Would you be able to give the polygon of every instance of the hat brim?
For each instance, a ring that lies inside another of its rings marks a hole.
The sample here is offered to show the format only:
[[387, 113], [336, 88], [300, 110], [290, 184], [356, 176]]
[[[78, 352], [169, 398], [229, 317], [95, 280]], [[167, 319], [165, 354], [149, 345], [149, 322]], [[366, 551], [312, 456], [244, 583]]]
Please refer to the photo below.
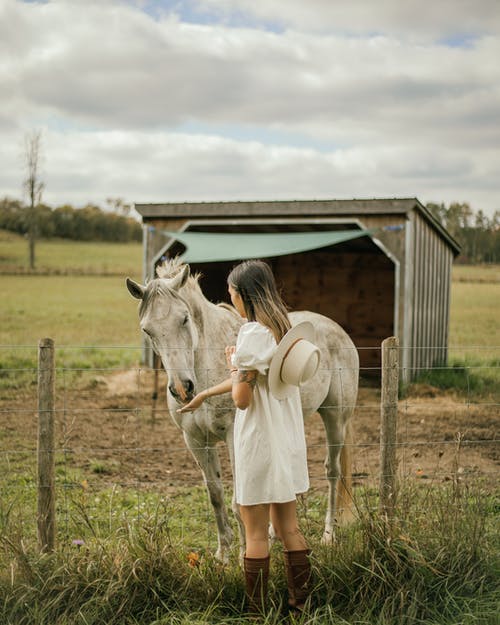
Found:
[[308, 321], [303, 321], [294, 326], [287, 332], [278, 345], [270, 364], [268, 375], [268, 382], [271, 393], [278, 399], [283, 399], [295, 387], [282, 381], [280, 375], [281, 365], [284, 357], [292, 345], [299, 339], [304, 339], [312, 343], [316, 341], [314, 325]]

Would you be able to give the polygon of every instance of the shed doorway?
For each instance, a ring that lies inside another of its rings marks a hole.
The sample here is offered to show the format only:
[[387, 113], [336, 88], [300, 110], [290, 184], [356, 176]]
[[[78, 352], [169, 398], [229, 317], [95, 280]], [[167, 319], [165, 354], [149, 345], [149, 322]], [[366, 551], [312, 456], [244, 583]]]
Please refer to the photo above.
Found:
[[[380, 344], [385, 338], [394, 334], [396, 326], [397, 274], [398, 264], [371, 238], [366, 236], [337, 244], [310, 251], [262, 259], [270, 264], [284, 299], [291, 310], [310, 310], [332, 318], [346, 330], [359, 350], [361, 375], [365, 377], [378, 376], [380, 372]], [[342, 221], [342, 223], [252, 223], [192, 223], [184, 230], [203, 232], [296, 232], [316, 230], [338, 230], [359, 229], [359, 223]], [[227, 276], [237, 260], [205, 263], [190, 263], [192, 273], [201, 273], [200, 285], [207, 299], [213, 302], [230, 302], [226, 282]], [[185, 248], [178, 242], [173, 242], [164, 252], [170, 257], [183, 253]]]

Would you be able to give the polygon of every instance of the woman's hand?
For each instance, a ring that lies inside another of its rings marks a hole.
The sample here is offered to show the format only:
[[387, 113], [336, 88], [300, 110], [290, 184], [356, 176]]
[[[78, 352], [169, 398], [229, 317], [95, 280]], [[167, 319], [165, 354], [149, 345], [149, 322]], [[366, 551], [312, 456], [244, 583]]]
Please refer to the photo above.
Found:
[[236, 348], [235, 346], [229, 346], [225, 347], [225, 354], [227, 367], [229, 370], [234, 369], [234, 365], [232, 363], [232, 357], [235, 352]]
[[178, 413], [182, 413], [191, 412], [199, 408], [207, 397], [206, 392], [202, 391], [196, 395], [190, 402], [186, 404], [176, 411]]

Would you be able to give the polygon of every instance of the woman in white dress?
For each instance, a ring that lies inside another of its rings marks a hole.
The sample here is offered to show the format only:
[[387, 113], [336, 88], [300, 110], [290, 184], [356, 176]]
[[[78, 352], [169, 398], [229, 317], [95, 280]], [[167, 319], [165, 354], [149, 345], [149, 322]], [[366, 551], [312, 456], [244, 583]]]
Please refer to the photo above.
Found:
[[188, 411], [197, 409], [206, 398], [231, 391], [236, 408], [234, 435], [235, 461], [235, 492], [246, 534], [245, 575], [249, 612], [258, 613], [264, 610], [269, 569], [269, 544], [268, 529], [270, 520], [277, 536], [283, 544], [289, 594], [289, 604], [292, 609], [301, 611], [310, 592], [310, 575], [309, 552], [305, 539], [298, 526], [296, 510], [296, 495], [308, 491], [309, 485], [303, 418], [298, 387], [292, 387], [285, 399], [277, 400], [269, 390], [268, 373], [270, 363], [279, 342], [291, 327], [285, 306], [279, 295], [270, 266], [261, 261], [247, 261], [235, 266], [228, 278], [228, 287], [232, 302], [236, 309], [247, 321], [240, 329], [236, 345], [225, 348], [230, 377], [220, 384], [203, 391], [179, 411]]

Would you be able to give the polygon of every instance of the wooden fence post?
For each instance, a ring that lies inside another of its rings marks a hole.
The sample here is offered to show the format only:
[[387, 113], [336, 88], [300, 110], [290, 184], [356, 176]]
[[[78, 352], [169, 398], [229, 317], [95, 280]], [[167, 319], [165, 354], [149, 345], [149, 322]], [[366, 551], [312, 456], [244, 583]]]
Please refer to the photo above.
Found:
[[397, 480], [396, 476], [397, 468], [397, 422], [399, 375], [399, 340], [395, 337], [389, 337], [382, 342], [381, 412], [380, 449], [380, 480], [379, 491], [380, 511], [388, 519], [393, 519], [395, 510], [397, 491]]
[[38, 364], [38, 446], [38, 501], [37, 518], [39, 547], [43, 551], [50, 551], [54, 549], [56, 532], [55, 507], [55, 467], [54, 434], [55, 382], [55, 359], [54, 342], [51, 338], [40, 339], [39, 345]]

